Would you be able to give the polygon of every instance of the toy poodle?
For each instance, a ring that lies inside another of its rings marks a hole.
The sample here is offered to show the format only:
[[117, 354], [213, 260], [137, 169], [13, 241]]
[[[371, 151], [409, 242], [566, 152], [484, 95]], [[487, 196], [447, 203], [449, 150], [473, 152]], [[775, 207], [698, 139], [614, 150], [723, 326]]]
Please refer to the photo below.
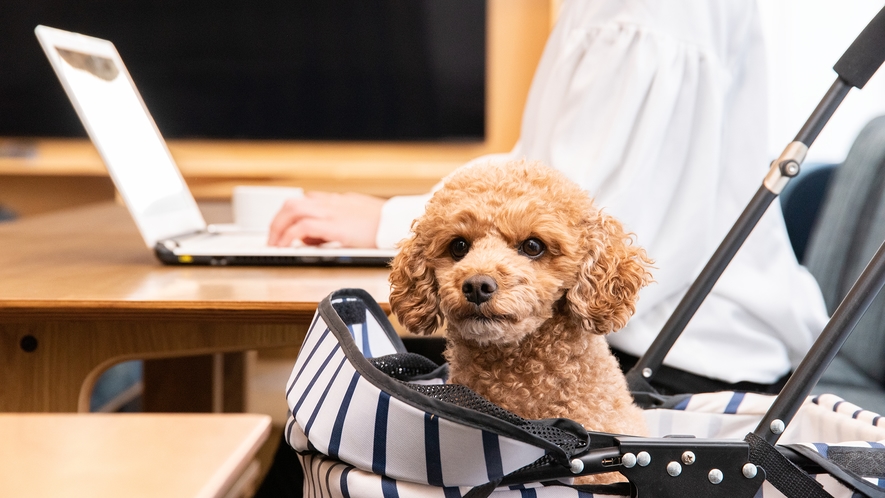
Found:
[[[639, 289], [650, 281], [646, 251], [636, 246], [617, 220], [596, 209], [589, 195], [561, 173], [543, 165], [524, 161], [475, 166], [456, 171], [428, 203], [425, 214], [412, 223], [413, 236], [403, 242], [392, 264], [390, 306], [402, 325], [413, 334], [429, 334], [446, 324], [446, 358], [450, 364], [451, 382], [465, 385], [498, 405], [528, 419], [563, 417], [579, 421], [587, 430], [622, 434], [643, 435], [647, 432], [641, 410], [635, 406], [616, 358], [612, 355], [604, 336], [623, 327], [633, 312]], [[582, 482], [609, 482], [622, 479], [618, 473], [584, 477]]]

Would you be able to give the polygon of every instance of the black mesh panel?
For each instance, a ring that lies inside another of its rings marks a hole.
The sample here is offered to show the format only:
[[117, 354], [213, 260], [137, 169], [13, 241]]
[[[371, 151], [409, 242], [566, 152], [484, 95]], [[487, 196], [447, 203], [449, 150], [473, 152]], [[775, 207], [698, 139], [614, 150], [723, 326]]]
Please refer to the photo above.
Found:
[[533, 435], [546, 440], [560, 447], [569, 454], [574, 454], [576, 449], [583, 448], [586, 444], [585, 440], [561, 429], [538, 421], [527, 420], [494, 404], [465, 386], [455, 384], [431, 385], [406, 384], [412, 389], [432, 398], [492, 416], [512, 424]]
[[389, 376], [399, 380], [407, 381], [418, 376], [428, 374], [438, 369], [438, 365], [423, 356], [413, 353], [402, 353], [372, 358], [368, 358], [371, 364]]
[[[426, 385], [403, 382], [406, 386], [430, 398], [489, 415], [518, 427], [528, 433], [548, 441], [562, 448], [567, 454], [572, 455], [587, 444], [586, 439], [541, 421], [529, 421], [496, 405], [465, 386], [454, 384], [438, 384]], [[404, 353], [369, 359], [374, 366], [388, 375], [401, 381], [431, 372], [438, 367], [435, 363], [422, 356], [411, 353]]]

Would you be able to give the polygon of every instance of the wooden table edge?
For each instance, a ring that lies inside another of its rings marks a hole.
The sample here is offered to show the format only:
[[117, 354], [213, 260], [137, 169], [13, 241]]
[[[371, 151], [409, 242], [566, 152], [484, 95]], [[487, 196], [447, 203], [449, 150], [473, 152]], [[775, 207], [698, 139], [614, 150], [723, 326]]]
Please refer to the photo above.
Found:
[[246, 469], [270, 434], [272, 421], [270, 415], [256, 414], [225, 414], [224, 416], [241, 416], [245, 418], [255, 418], [257, 423], [260, 419], [264, 423], [260, 425], [256, 424], [249, 436], [241, 442], [240, 446], [230, 455], [228, 459], [209, 480], [197, 496], [199, 497], [214, 498], [224, 496], [236, 482]]

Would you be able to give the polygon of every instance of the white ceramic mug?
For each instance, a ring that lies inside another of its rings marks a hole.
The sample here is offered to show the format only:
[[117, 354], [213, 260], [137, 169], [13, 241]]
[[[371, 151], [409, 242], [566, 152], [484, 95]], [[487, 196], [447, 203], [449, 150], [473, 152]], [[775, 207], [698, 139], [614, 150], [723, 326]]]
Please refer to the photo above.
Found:
[[233, 188], [232, 200], [233, 220], [236, 225], [244, 229], [250, 230], [267, 231], [273, 219], [287, 199], [304, 197], [302, 188], [275, 186], [237, 186]]

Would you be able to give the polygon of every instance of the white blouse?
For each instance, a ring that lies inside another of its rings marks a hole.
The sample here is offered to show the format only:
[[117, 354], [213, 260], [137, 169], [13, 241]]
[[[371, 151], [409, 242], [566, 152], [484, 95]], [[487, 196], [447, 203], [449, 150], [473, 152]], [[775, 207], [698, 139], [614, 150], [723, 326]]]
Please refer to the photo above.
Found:
[[[642, 291], [635, 315], [624, 329], [608, 337], [612, 346], [640, 357], [758, 188], [768, 170], [766, 64], [761, 28], [755, 3], [745, 0], [579, 0], [566, 1], [540, 61], [524, 112], [520, 140], [511, 153], [494, 158], [525, 158], [542, 161], [562, 171], [592, 194], [598, 206], [620, 219], [655, 261], [654, 282]], [[723, 381], [772, 383], [797, 365], [828, 319], [823, 300], [814, 278], [798, 264], [788, 240], [778, 201], [774, 201], [667, 357], [664, 364]], [[407, 235], [411, 220], [421, 214], [429, 195], [394, 197], [385, 204], [377, 237], [379, 247], [390, 247]], [[485, 156], [468, 164], [490, 160]]]

